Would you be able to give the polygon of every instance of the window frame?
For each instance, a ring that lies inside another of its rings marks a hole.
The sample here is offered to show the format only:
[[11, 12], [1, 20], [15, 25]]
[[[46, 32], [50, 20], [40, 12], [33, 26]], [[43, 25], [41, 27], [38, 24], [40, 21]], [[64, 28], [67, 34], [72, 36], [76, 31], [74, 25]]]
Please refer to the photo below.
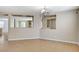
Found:
[[[19, 26], [21, 27], [16, 27], [16, 20], [15, 19], [11, 19], [15, 21], [12, 23], [14, 23], [14, 27], [10, 27], [9, 25], [10, 29], [16, 29], [14, 28], [18, 29], [22, 29], [33, 28], [34, 26], [34, 16], [24, 15], [12, 15], [12, 17], [32, 17], [32, 27], [23, 27]], [[10, 21], [9, 20], [9, 22], [10, 22]]]
[[[45, 16], [47, 17], [46, 20], [47, 24], [46, 22], [46, 26], [48, 29], [56, 29], [56, 15], [47, 15], [49, 16]], [[55, 28], [54, 27], [52, 28], [50, 25], [50, 24], [52, 20], [55, 20]], [[51, 18], [53, 19], [48, 19], [48, 17], [55, 17], [55, 19]], [[48, 20], [49, 22], [49, 27], [48, 24]]]

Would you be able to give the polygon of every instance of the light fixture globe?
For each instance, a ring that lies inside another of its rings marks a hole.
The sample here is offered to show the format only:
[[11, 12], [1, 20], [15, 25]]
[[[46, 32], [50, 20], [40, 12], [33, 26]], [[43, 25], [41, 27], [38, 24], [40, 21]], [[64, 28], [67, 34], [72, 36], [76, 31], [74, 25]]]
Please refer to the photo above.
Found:
[[41, 15], [46, 16], [48, 14], [48, 10], [47, 12], [46, 7], [44, 7], [41, 11]]
[[41, 10], [41, 14], [43, 14], [47, 11], [44, 9], [43, 9]]

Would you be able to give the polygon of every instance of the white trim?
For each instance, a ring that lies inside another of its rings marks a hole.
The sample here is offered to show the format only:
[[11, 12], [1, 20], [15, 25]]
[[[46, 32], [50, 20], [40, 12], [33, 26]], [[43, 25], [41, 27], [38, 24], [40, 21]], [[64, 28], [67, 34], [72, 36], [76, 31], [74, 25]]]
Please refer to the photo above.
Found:
[[29, 40], [34, 39], [40, 39], [38, 38], [17, 38], [15, 39], [8, 39], [8, 41], [12, 41], [19, 40], [28, 40], [31, 39]]
[[49, 39], [45, 38], [44, 40], [50, 40], [62, 42], [70, 43], [79, 45], [78, 42], [71, 41], [67, 41], [56, 39]]
[[8, 41], [20, 40], [24, 40], [35, 39], [39, 39], [43, 40], [41, 39], [46, 40], [50, 40], [62, 42], [70, 43], [79, 45], [79, 42], [70, 41], [66, 41], [57, 39], [53, 39], [43, 38], [18, 38], [14, 39], [8, 39]]

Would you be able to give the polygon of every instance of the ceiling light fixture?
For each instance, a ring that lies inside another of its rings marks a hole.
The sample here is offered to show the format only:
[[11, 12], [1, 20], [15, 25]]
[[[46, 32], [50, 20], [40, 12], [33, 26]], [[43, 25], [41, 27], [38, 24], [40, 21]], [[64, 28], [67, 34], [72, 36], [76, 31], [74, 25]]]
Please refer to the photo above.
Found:
[[41, 11], [41, 13], [44, 17], [45, 16], [49, 13], [48, 12], [46, 8], [45, 6]]

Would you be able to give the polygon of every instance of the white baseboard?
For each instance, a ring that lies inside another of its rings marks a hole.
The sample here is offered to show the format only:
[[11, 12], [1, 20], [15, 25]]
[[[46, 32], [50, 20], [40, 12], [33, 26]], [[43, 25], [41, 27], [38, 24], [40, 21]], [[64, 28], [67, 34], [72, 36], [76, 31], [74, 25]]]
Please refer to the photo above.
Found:
[[8, 39], [8, 41], [12, 41], [19, 40], [27, 40], [36, 39], [40, 39], [38, 38], [17, 38], [15, 39]]
[[62, 42], [70, 43], [79, 45], [79, 42], [70, 41], [66, 41], [57, 39], [53, 39], [45, 38], [18, 38], [14, 39], [8, 39], [8, 41], [20, 40], [24, 40], [33, 39], [38, 39], [49, 40], [57, 41]]
[[67, 41], [56, 39], [50, 39], [44, 38], [44, 40], [50, 40], [62, 42], [70, 43], [79, 45], [78, 42], [71, 41]]

